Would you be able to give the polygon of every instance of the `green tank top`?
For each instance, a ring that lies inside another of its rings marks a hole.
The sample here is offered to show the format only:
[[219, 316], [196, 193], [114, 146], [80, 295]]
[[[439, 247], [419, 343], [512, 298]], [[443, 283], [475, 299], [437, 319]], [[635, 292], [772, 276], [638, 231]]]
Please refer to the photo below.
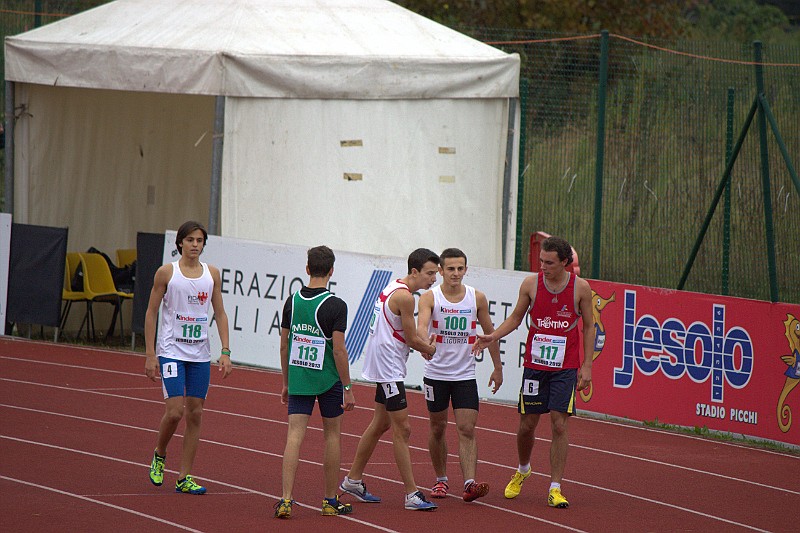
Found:
[[289, 356], [288, 387], [289, 395], [318, 395], [328, 390], [340, 379], [333, 356], [333, 347], [332, 338], [326, 338], [316, 319], [318, 309], [332, 294], [326, 291], [312, 298], [304, 298], [298, 290], [292, 297], [291, 327], [289, 335], [288, 352]]

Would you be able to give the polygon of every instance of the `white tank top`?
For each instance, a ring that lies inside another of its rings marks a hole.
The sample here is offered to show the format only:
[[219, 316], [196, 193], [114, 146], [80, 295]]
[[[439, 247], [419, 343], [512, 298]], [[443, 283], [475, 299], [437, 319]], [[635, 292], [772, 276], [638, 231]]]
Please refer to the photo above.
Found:
[[396, 290], [409, 290], [407, 285], [396, 279], [388, 285], [381, 293], [376, 300], [373, 311], [368, 339], [366, 344], [362, 376], [365, 380], [378, 383], [394, 382], [403, 381], [406, 375], [406, 366], [410, 350], [405, 341], [405, 334], [402, 329], [401, 317], [393, 313], [388, 306], [389, 299]]
[[441, 290], [441, 284], [432, 289], [434, 297], [434, 305], [428, 332], [436, 335], [436, 353], [430, 361], [426, 361], [424, 376], [435, 380], [455, 381], [475, 379], [475, 359], [471, 351], [476, 340], [477, 310], [475, 291], [473, 287], [465, 285], [465, 297], [459, 303], [453, 303], [446, 299]]
[[178, 262], [172, 262], [173, 272], [162, 301], [158, 338], [157, 355], [180, 360], [198, 362], [210, 361], [210, 346], [208, 340], [209, 310], [214, 283], [209, 269], [206, 263], [201, 263], [204, 273], [198, 278], [188, 278], [182, 274]]

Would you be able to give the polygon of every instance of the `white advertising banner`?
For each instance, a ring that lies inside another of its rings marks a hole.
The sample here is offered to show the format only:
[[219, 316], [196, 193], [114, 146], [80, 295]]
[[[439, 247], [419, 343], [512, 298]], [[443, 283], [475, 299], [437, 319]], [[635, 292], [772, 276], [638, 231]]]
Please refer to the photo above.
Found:
[[[229, 320], [233, 362], [280, 370], [279, 348], [281, 315], [285, 300], [309, 280], [305, 272], [307, 247], [275, 244], [222, 237], [211, 236], [201, 259], [220, 268], [224, 304]], [[360, 380], [363, 361], [363, 352], [374, 302], [380, 292], [391, 280], [404, 277], [407, 272], [406, 258], [360, 254], [335, 250], [336, 260], [329, 290], [348, 304], [348, 326], [345, 337], [353, 379]], [[478, 356], [476, 371], [480, 396], [508, 401], [517, 401], [521, 377], [522, 354], [527, 330], [524, 326], [501, 340], [501, 355], [504, 365], [504, 384], [494, 397], [487, 385], [493, 368], [488, 351]], [[486, 268], [470, 267], [464, 282], [486, 293], [493, 322], [498, 326], [513, 309], [524, 273]], [[421, 387], [425, 360], [413, 351], [409, 358], [406, 386]], [[174, 243], [176, 232], [170, 231], [165, 234], [164, 262], [174, 262], [178, 256]], [[221, 346], [214, 324], [209, 330], [213, 354], [218, 354]]]
[[12, 215], [8, 213], [0, 213], [0, 335], [4, 335], [5, 327], [8, 286], [10, 251], [10, 243], [12, 219]]

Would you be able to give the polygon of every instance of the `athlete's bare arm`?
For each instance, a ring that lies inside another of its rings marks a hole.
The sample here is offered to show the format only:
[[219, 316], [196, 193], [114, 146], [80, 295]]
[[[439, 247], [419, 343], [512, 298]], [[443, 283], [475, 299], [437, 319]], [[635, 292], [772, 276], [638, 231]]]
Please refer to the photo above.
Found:
[[[229, 326], [227, 314], [224, 308], [221, 290], [221, 276], [219, 270], [214, 266], [208, 265], [214, 284], [211, 300], [214, 316], [223, 349], [230, 349], [229, 338]], [[219, 371], [223, 372], [223, 378], [226, 378], [232, 371], [232, 366], [229, 354], [221, 354], [218, 361]]]
[[595, 340], [595, 328], [594, 323], [591, 290], [589, 283], [585, 280], [581, 278], [576, 278], [576, 290], [578, 294], [578, 306], [580, 310], [582, 318], [582, 324], [584, 359], [579, 371], [578, 382], [578, 390], [585, 388], [591, 383], [592, 377], [592, 365]]
[[430, 335], [429, 331], [429, 327], [434, 305], [433, 291], [427, 291], [419, 298], [417, 306], [418, 306], [417, 327], [417, 336], [424, 342], [428, 340]]
[[149, 300], [145, 318], [145, 337], [146, 357], [145, 368], [147, 377], [156, 383], [159, 377], [158, 362], [155, 352], [156, 323], [160, 306], [167, 288], [167, 285], [172, 275], [172, 263], [161, 265], [154, 276], [154, 281]]
[[525, 278], [520, 286], [517, 302], [513, 311], [499, 327], [491, 334], [478, 335], [477, 340], [473, 349], [473, 353], [477, 353], [488, 346], [492, 342], [499, 340], [518, 328], [522, 321], [532, 302], [535, 295], [537, 280], [537, 274]]
[[[499, 342], [495, 340], [487, 345], [493, 365], [493, 371], [490, 376], [488, 386], [492, 388], [492, 394], [497, 393], [503, 382], [503, 369], [500, 354]], [[475, 290], [476, 298], [477, 318], [482, 330], [485, 335], [494, 333], [494, 329], [489, 310], [488, 301], [484, 293]]]
[[390, 310], [401, 317], [402, 328], [405, 333], [406, 344], [412, 349], [419, 351], [425, 360], [430, 360], [436, 350], [432, 335], [428, 340], [421, 339], [416, 335], [417, 330], [414, 315], [415, 300], [413, 294], [407, 290], [396, 290], [390, 297], [387, 303], [390, 307]]

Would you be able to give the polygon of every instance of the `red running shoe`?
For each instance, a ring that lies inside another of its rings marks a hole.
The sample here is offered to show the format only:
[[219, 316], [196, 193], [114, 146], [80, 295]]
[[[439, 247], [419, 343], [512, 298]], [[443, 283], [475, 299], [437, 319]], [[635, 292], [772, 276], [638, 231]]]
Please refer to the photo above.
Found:
[[431, 490], [430, 496], [433, 498], [445, 498], [447, 495], [449, 487], [446, 481], [437, 481]]
[[470, 502], [475, 500], [486, 495], [489, 491], [489, 487], [488, 483], [479, 483], [472, 481], [465, 489], [463, 495], [463, 501]]

